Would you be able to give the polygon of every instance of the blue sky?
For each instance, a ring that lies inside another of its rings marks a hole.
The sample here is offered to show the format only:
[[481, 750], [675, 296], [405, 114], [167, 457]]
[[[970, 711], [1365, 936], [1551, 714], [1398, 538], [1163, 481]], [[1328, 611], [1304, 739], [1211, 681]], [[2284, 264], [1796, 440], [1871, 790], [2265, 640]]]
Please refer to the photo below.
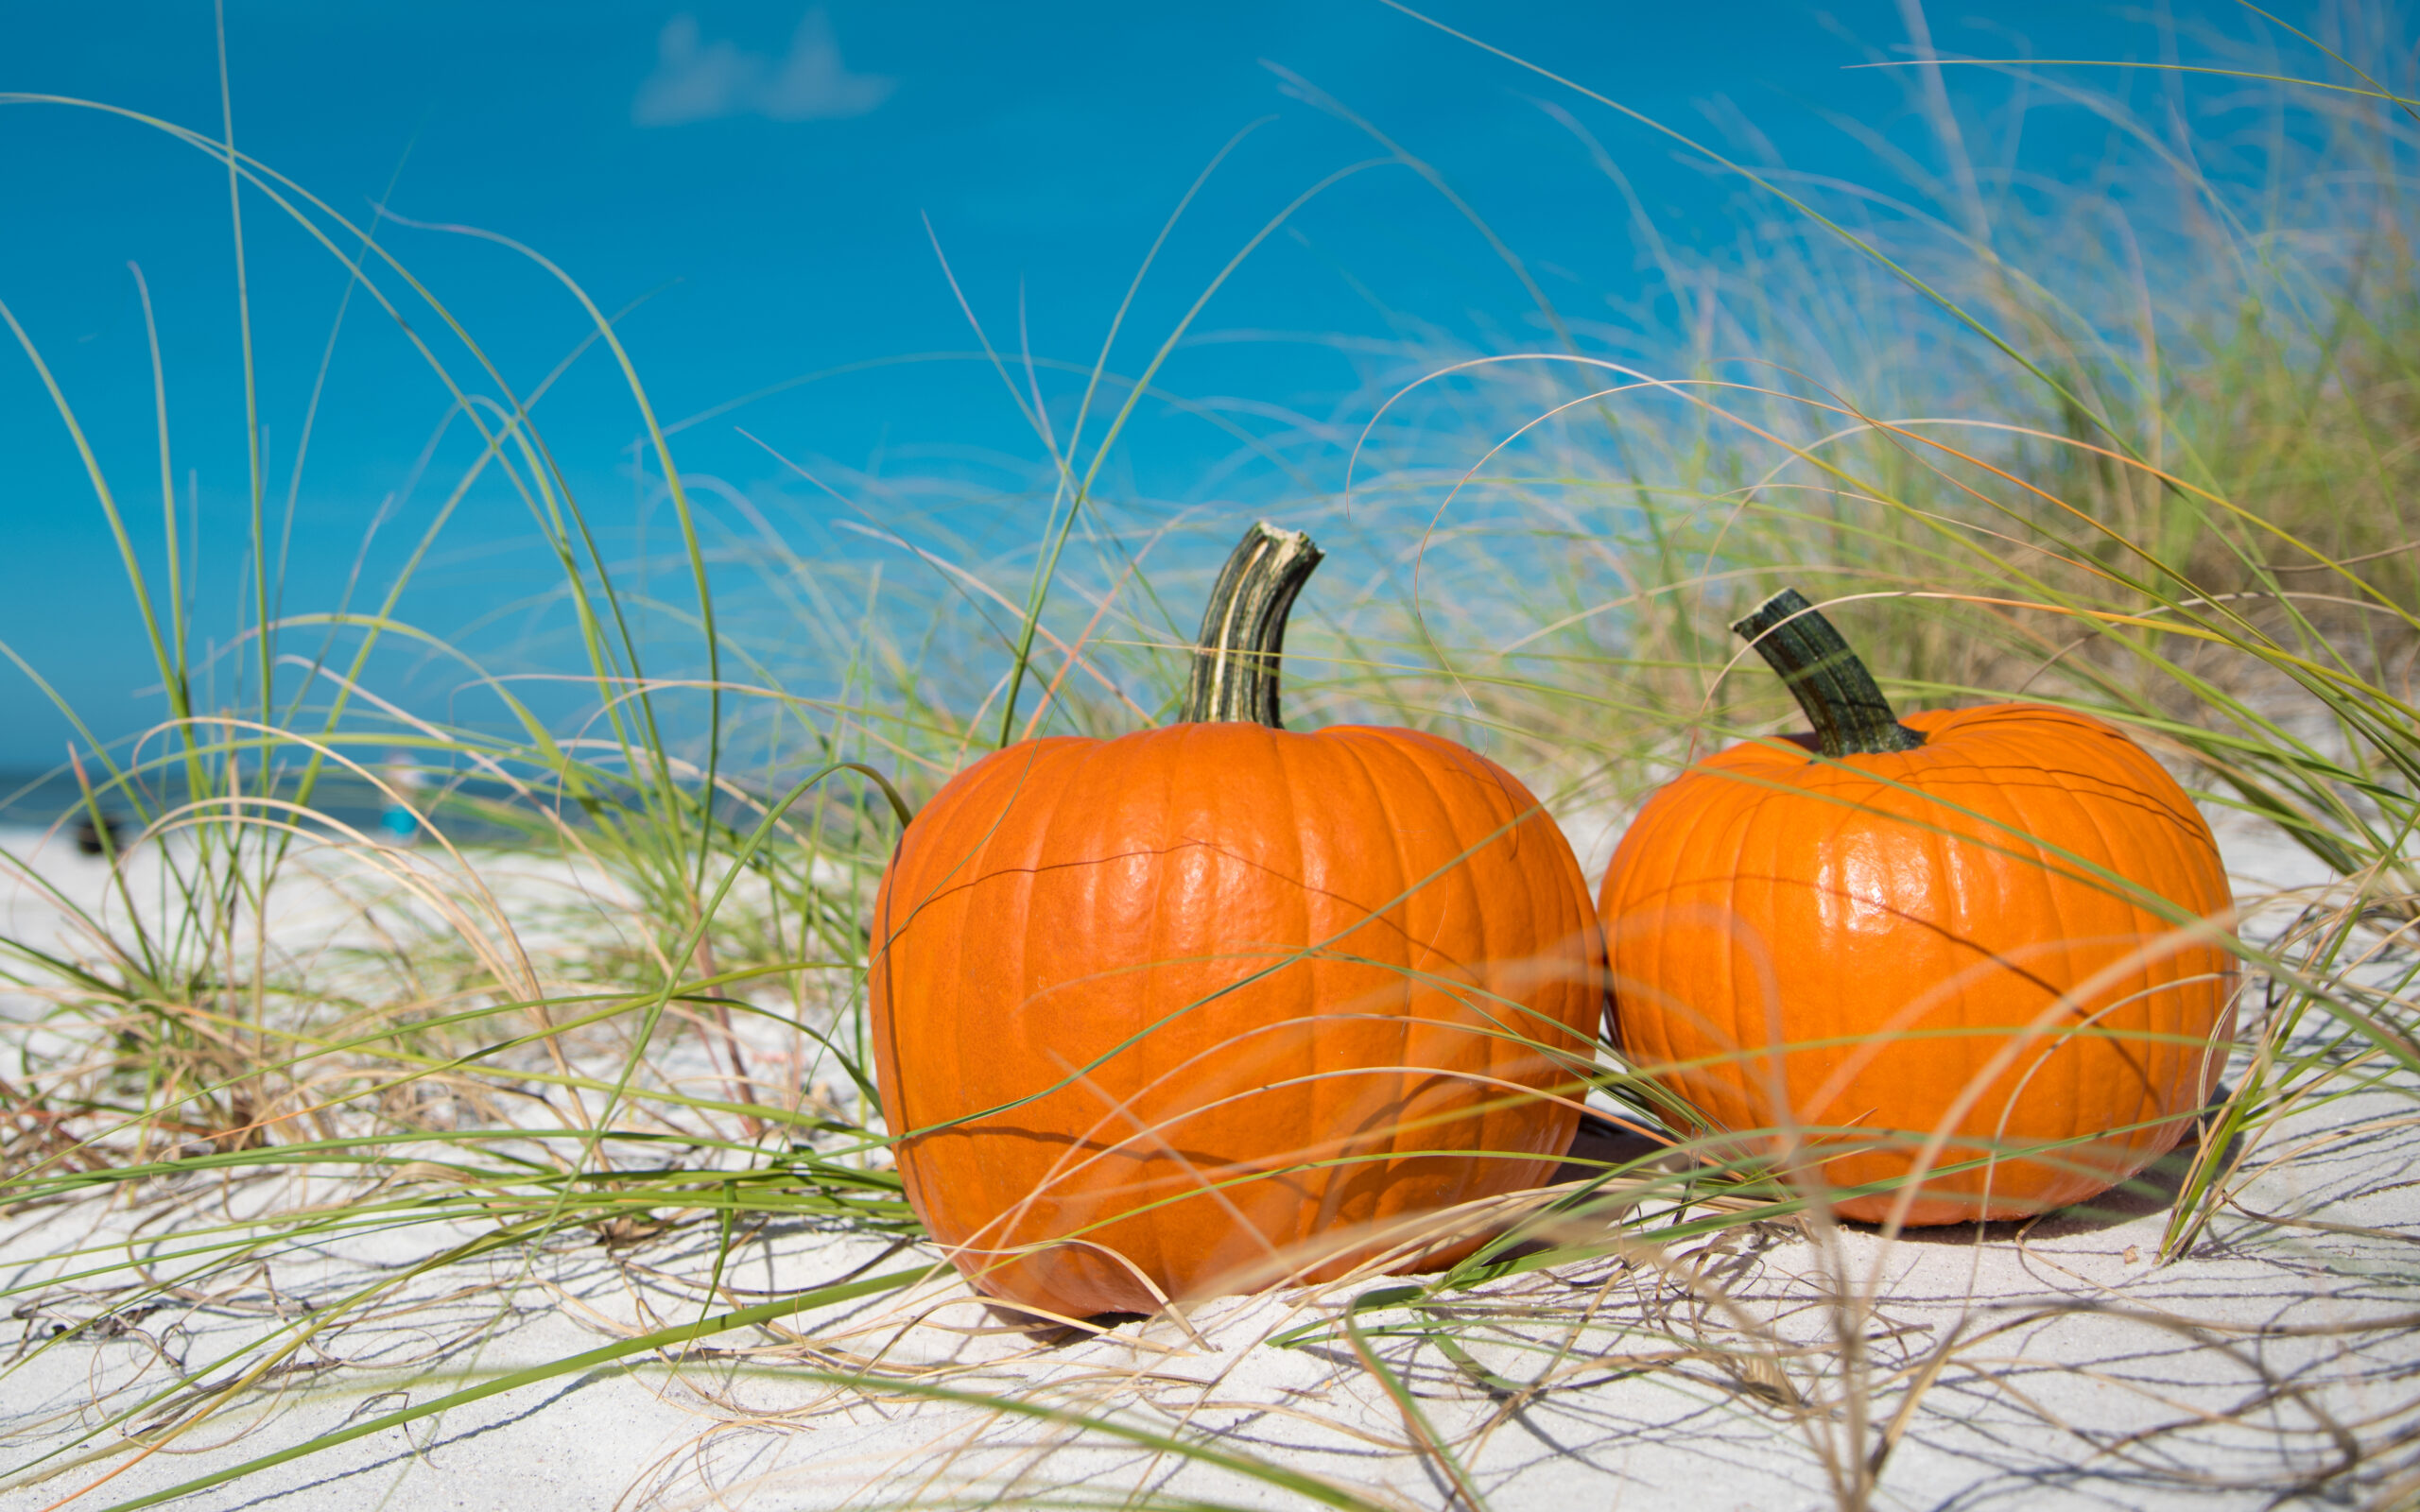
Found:
[[[1304, 98], [1299, 78], [1431, 163], [1527, 261], [1559, 303], [1599, 318], [1643, 287], [1643, 258], [1620, 201], [1544, 98], [1584, 118], [1677, 242], [1711, 246], [1731, 237], [1738, 191], [1641, 129], [1372, 0], [990, 4], [928, 0], [677, 4], [228, 1], [227, 34], [236, 144], [357, 218], [380, 200], [406, 221], [479, 226], [545, 252], [610, 311], [645, 297], [621, 328], [662, 414], [677, 418], [816, 370], [972, 345], [934, 242], [995, 339], [1014, 344], [1020, 307], [1036, 355], [1088, 362], [1141, 254], [1190, 180], [1235, 134], [1256, 122], [1169, 244], [1114, 362], [1132, 371], [1220, 265], [1289, 198], [1375, 149], [1364, 131]], [[142, 268], [159, 319], [177, 462], [203, 536], [197, 638], [235, 627], [247, 517], [233, 268], [225, 171], [149, 129], [89, 112], [23, 103], [0, 109], [0, 290], [84, 419], [155, 572], [162, 530], [148, 358], [130, 261]], [[1916, 143], [1905, 76], [1846, 67], [1906, 47], [1909, 11], [1899, 1], [1529, 4], [1438, 0], [1429, 12], [1686, 129], [1768, 147], [1806, 170], [1871, 173], [1876, 158], [1839, 121]], [[1329, 413], [1360, 377], [1342, 346], [1424, 334], [1490, 349], [1534, 343], [1538, 322], [1518, 284], [1436, 190], [1396, 167], [1359, 175], [1326, 193], [1249, 262], [1167, 370], [1171, 387], [1270, 409]], [[253, 195], [245, 203], [272, 522], [295, 496], [286, 608], [329, 608], [357, 562], [376, 580], [433, 502], [402, 500], [365, 556], [364, 534], [410, 472], [446, 402], [386, 318], [356, 301], [336, 343], [305, 472], [291, 485], [294, 446], [346, 282], [339, 267]], [[141, 728], [160, 708], [132, 605], [99, 508], [33, 370], [12, 345], [0, 351], [0, 634], [109, 738]], [[923, 469], [1013, 481], [1043, 455], [995, 378], [974, 363], [919, 363], [799, 387], [683, 433], [683, 461], [768, 504], [814, 550], [818, 503], [732, 426], [845, 474]], [[82, 96], [217, 134], [220, 110], [212, 7], [200, 0], [58, 6], [0, 2], [0, 89]], [[397, 224], [383, 234], [525, 387], [581, 338], [580, 311], [542, 271], [494, 245]], [[522, 507], [493, 490], [465, 505], [407, 606], [416, 621], [451, 635], [546, 578]], [[611, 369], [592, 352], [547, 400], [539, 419], [577, 490], [622, 550], [647, 509], [623, 464], [637, 421]], [[1968, 3], [1931, 9], [1933, 40], [1946, 53], [2153, 58], [2158, 31], [2101, 2]], [[1287, 478], [1227, 468], [1235, 442], [1195, 421], [1150, 415], [1117, 474], [1153, 497], [1283, 495]], [[0, 667], [0, 766], [57, 762], [69, 730], [27, 680]], [[2055, 112], [2029, 129], [2029, 160], [2078, 173], [2094, 161], [2100, 128]], [[2239, 7], [2173, 0], [2180, 22], [2246, 31]]]

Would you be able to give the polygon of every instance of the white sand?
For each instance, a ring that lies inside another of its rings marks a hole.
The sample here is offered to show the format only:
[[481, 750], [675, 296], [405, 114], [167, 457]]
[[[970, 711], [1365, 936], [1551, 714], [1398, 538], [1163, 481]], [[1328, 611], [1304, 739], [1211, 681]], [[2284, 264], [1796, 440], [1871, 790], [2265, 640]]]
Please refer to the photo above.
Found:
[[[1471, 1338], [1475, 1363], [1518, 1381], [1537, 1376], [1554, 1350], [1604, 1362], [1528, 1400], [1494, 1400], [1433, 1346], [1394, 1334], [1373, 1339], [1496, 1509], [1785, 1509], [1833, 1505], [1818, 1445], [1870, 1451], [1879, 1431], [1789, 1403], [1839, 1398], [1838, 1280], [1873, 1291], [1861, 1348], [1877, 1413], [1896, 1412], [1911, 1378], [1927, 1385], [1884, 1466], [1876, 1501], [1884, 1507], [2270, 1507], [2307, 1492], [2322, 1502], [2367, 1502], [2413, 1453], [2420, 1409], [2420, 1128], [2405, 1098], [2378, 1093], [2289, 1117], [2270, 1147], [2317, 1141], [2251, 1183], [2240, 1206], [2288, 1224], [2228, 1211], [2187, 1260], [2152, 1264], [2168, 1212], [2144, 1199], [2109, 1217], [1882, 1240], [1865, 1229], [1841, 1234], [1834, 1253], [1790, 1229], [1736, 1230], [1697, 1256], [1744, 1311], [1745, 1333], [1704, 1316], [1652, 1264], [1608, 1262], [1512, 1279], [1472, 1303], [1513, 1315]], [[1300, 1494], [1061, 1423], [831, 1384], [802, 1348], [791, 1362], [707, 1356], [555, 1378], [262, 1472], [180, 1503], [213, 1508], [823, 1507], [968, 1501], [1114, 1503], [1141, 1489], [1253, 1507], [1309, 1504]], [[160, 1452], [130, 1465], [115, 1428], [92, 1440], [109, 1452], [0, 1492], [0, 1512], [28, 1512], [92, 1486], [73, 1506], [100, 1508], [488, 1378], [724, 1308], [917, 1262], [865, 1240], [777, 1225], [752, 1238], [710, 1306], [711, 1229], [611, 1254], [581, 1230], [544, 1249], [510, 1248], [416, 1280], [295, 1356], [302, 1364]], [[1276, 1349], [1260, 1340], [1327, 1316], [1357, 1289], [1230, 1300], [1163, 1318], [1057, 1347], [997, 1327], [946, 1270], [922, 1288], [791, 1320], [804, 1341], [926, 1369], [932, 1384], [1112, 1417], [1136, 1430], [1215, 1432], [1217, 1444], [1355, 1486], [1382, 1504], [1443, 1508], [1452, 1496], [1436, 1456], [1415, 1452], [1406, 1417], [1341, 1342]], [[132, 1379], [160, 1385], [270, 1327], [375, 1281], [447, 1242], [427, 1228], [264, 1254], [253, 1272], [147, 1315], [15, 1357], [0, 1383], [0, 1467], [20, 1468], [95, 1424]], [[231, 1198], [199, 1180], [176, 1198], [130, 1211], [95, 1202], [23, 1213], [0, 1226], [0, 1275], [23, 1293], [26, 1339], [106, 1314], [109, 1304], [64, 1256], [102, 1241], [172, 1277], [175, 1235], [210, 1225]], [[2259, 833], [2224, 833], [2246, 895], [2326, 882], [2301, 853]], [[1675, 1334], [1732, 1343], [1730, 1361], [1677, 1350]], [[20, 892], [5, 903], [21, 936], [39, 906]], [[53, 856], [44, 871], [79, 889], [95, 879]], [[751, 1329], [707, 1342], [760, 1351], [769, 1336]], [[1595, 1321], [1574, 1332], [1575, 1300], [1602, 1290]], [[1372, 1330], [1407, 1323], [1404, 1312], [1369, 1312]]]

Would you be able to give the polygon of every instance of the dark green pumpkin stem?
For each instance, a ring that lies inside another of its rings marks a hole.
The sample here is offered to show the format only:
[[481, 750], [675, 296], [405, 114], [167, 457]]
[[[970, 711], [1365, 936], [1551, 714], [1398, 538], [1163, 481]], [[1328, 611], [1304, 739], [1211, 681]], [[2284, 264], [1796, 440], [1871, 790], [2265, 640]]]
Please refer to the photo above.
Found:
[[1225, 563], [1211, 594], [1197, 642], [1188, 688], [1178, 718], [1185, 722], [1255, 722], [1271, 729], [1282, 729], [1278, 708], [1282, 649], [1288, 615], [1297, 594], [1324, 556], [1305, 532], [1283, 530], [1262, 521], [1250, 527]]
[[1898, 723], [1888, 701], [1867, 669], [1833, 626], [1797, 590], [1785, 588], [1731, 627], [1778, 673], [1810, 722], [1823, 754], [1828, 758], [1909, 750], [1924, 745], [1924, 735]]

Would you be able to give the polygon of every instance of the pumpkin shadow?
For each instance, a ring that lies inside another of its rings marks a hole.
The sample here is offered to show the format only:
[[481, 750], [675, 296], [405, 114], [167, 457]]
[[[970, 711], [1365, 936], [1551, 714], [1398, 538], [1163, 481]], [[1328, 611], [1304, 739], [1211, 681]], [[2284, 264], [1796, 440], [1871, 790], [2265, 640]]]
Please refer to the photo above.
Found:
[[[1668, 1145], [1583, 1111], [1563, 1161], [1540, 1186], [1557, 1186], [1602, 1177], [1616, 1169], [1652, 1159], [1667, 1152]], [[1502, 1251], [1496, 1258], [1508, 1262], [1547, 1251], [1555, 1246], [1544, 1240], [1527, 1240]]]
[[1582, 1113], [1571, 1145], [1559, 1167], [1543, 1185], [1557, 1185], [1603, 1176], [1607, 1171], [1657, 1156], [1668, 1148], [1664, 1143], [1621, 1127], [1586, 1111]]
[[[2014, 1241], [2020, 1236], [2035, 1241], [2099, 1233], [2172, 1209], [2207, 1134], [2207, 1117], [2196, 1122], [2193, 1138], [2184, 1139], [2135, 1176], [2096, 1196], [2030, 1218], [1904, 1228], [1897, 1236], [1901, 1243], [1959, 1246]], [[2221, 1165], [2231, 1163], [2240, 1152], [2241, 1135], [2232, 1135], [2219, 1160]], [[1843, 1228], [1878, 1235], [1881, 1225], [1842, 1219]], [[2214, 1106], [2224, 1104], [2232, 1091], [2221, 1086], [2214, 1095]]]
[[1055, 1317], [1028, 1312], [1014, 1303], [986, 1297], [982, 1303], [993, 1324], [1023, 1335], [1031, 1346], [1046, 1349], [1056, 1349], [1091, 1340], [1126, 1324], [1149, 1321], [1153, 1314], [1127, 1312], [1103, 1313], [1086, 1317], [1079, 1327]]

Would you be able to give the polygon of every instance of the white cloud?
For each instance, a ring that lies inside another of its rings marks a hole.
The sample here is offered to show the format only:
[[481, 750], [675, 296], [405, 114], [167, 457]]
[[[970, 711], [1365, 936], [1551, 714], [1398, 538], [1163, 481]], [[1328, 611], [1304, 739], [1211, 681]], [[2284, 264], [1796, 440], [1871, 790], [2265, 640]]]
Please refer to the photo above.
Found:
[[816, 6], [803, 16], [785, 57], [745, 51], [730, 40], [703, 43], [696, 17], [686, 13], [675, 15], [660, 33], [658, 64], [640, 86], [632, 104], [632, 122], [643, 127], [665, 126], [751, 113], [780, 121], [843, 118], [867, 113], [881, 105], [897, 87], [894, 77], [850, 73], [841, 58], [827, 12]]

